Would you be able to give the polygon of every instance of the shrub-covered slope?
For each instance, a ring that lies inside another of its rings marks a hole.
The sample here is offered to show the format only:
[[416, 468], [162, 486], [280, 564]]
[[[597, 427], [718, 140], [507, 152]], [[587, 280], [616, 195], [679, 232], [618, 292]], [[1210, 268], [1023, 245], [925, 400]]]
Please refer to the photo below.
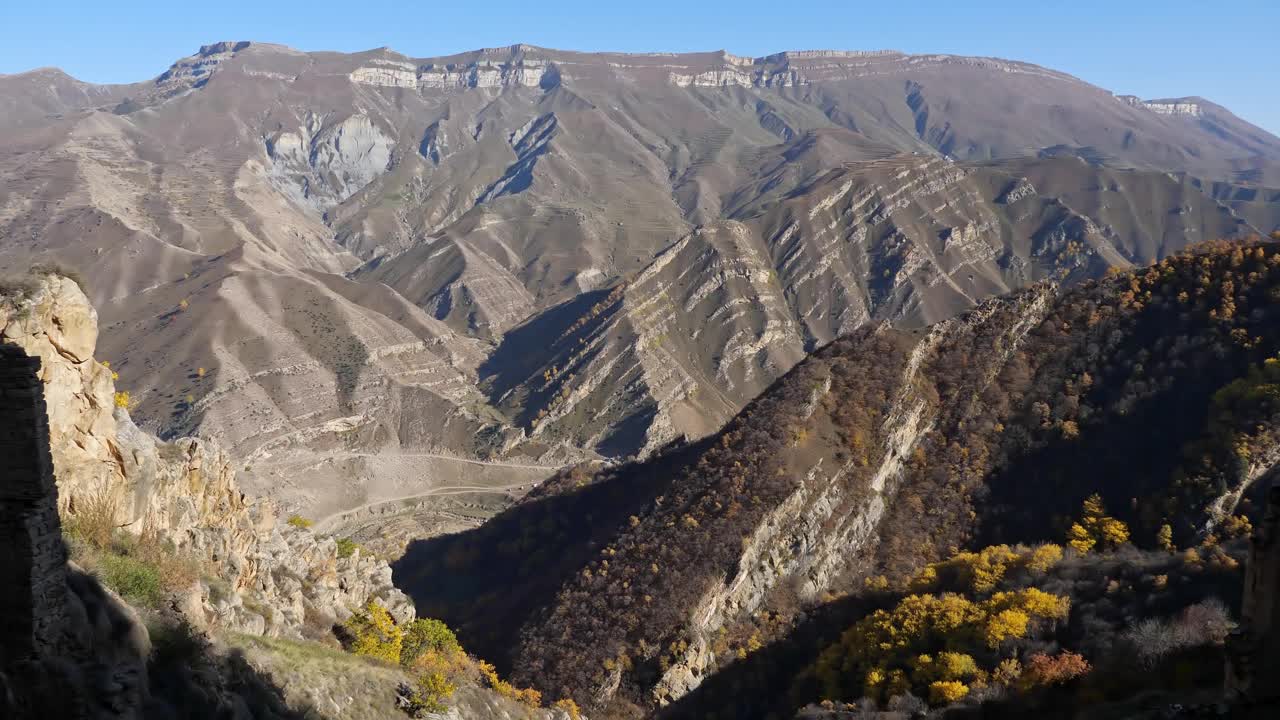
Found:
[[[868, 327], [816, 351], [704, 444], [670, 450], [651, 461], [565, 482], [563, 493], [513, 507], [480, 531], [418, 544], [397, 566], [398, 578], [424, 610], [483, 638], [484, 652], [509, 664], [517, 679], [610, 716], [642, 715], [689, 695], [713, 672], [793, 632], [802, 619], [821, 617], [835, 597], [881, 589], [905, 588], [922, 567], [967, 546], [1066, 540], [1085, 500], [1094, 493], [1140, 548], [1201, 543], [1234, 514], [1248, 512], [1249, 487], [1275, 464], [1273, 359], [1280, 350], [1280, 251], [1266, 243], [1210, 244], [1144, 269], [1085, 284], [1065, 294], [1043, 284], [920, 331]], [[445, 586], [487, 577], [489, 592], [461, 599]], [[863, 611], [846, 609], [845, 619], [816, 633], [831, 637]], [[495, 572], [515, 588], [499, 592]]]

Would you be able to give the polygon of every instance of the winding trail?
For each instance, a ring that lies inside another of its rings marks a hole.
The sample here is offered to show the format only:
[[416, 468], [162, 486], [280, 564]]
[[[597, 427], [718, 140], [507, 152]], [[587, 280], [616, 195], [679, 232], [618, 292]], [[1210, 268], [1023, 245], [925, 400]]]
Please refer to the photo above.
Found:
[[429, 458], [490, 467], [544, 470], [553, 473], [567, 465], [526, 464], [478, 460], [451, 455], [432, 453], [364, 453], [348, 452], [346, 453], [333, 453], [325, 456], [323, 461], [348, 458], [377, 458], [382, 459], [407, 458]]
[[[374, 500], [355, 507], [335, 512], [318, 519], [315, 524], [315, 531], [319, 533], [331, 532], [349, 521], [356, 519], [363, 513], [384, 506], [401, 504], [431, 497], [470, 494], [487, 494], [506, 495], [517, 489], [535, 486], [541, 483], [545, 478], [540, 479], [527, 479], [520, 482], [504, 485], [477, 486], [473, 485], [446, 485], [422, 492], [396, 497]], [[461, 460], [474, 464], [502, 467], [548, 470], [548, 477], [560, 468], [555, 466], [526, 465], [482, 462], [484, 461]], [[422, 456], [462, 460], [448, 456], [403, 454], [409, 457], [418, 457]]]

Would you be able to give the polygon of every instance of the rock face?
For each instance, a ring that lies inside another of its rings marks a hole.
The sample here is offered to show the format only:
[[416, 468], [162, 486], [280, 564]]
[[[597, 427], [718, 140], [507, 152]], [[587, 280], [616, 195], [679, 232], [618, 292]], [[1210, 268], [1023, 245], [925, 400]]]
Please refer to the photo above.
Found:
[[40, 359], [40, 375], [47, 397], [52, 466], [58, 485], [58, 512], [73, 517], [81, 506], [105, 503], [116, 511], [116, 524], [134, 534], [153, 533], [213, 564], [225, 585], [200, 581], [183, 607], [195, 623], [258, 634], [300, 636], [307, 614], [341, 620], [370, 599], [380, 600], [400, 620], [413, 619], [413, 605], [392, 584], [388, 565], [357, 552], [340, 559], [335, 541], [278, 521], [272, 503], [252, 500], [239, 490], [232, 461], [215, 442], [191, 437], [163, 443], [138, 429], [128, 417], [126, 397], [116, 395], [111, 370], [92, 357], [98, 333], [96, 312], [75, 282], [56, 275], [43, 275], [0, 298], [1, 339]]
[[324, 118], [309, 114], [302, 127], [292, 132], [279, 132], [267, 140], [267, 154], [272, 163], [271, 170], [281, 190], [300, 204], [311, 206], [322, 212], [347, 199], [386, 171], [391, 160], [394, 141], [374, 124], [367, 116], [357, 114], [337, 122], [325, 122]]
[[0, 400], [5, 422], [0, 440], [6, 461], [6, 478], [0, 493], [0, 535], [9, 549], [1, 566], [6, 587], [3, 611], [6, 622], [0, 660], [5, 666], [63, 652], [61, 629], [68, 621], [67, 556], [61, 540], [53, 466], [48, 447], [48, 423], [42, 388], [38, 375], [41, 363], [11, 344], [0, 344]]

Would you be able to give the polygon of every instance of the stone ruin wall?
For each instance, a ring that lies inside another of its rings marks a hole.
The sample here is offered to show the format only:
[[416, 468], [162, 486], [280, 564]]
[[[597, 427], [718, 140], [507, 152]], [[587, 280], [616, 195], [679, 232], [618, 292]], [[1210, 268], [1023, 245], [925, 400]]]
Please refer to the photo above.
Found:
[[1253, 534], [1244, 583], [1241, 628], [1229, 641], [1228, 694], [1248, 705], [1259, 705], [1272, 711], [1280, 707], [1280, 484], [1269, 489], [1264, 516]]
[[67, 553], [61, 533], [43, 387], [39, 374], [41, 362], [14, 345], [0, 344], [0, 589], [0, 667], [67, 653], [68, 600]]

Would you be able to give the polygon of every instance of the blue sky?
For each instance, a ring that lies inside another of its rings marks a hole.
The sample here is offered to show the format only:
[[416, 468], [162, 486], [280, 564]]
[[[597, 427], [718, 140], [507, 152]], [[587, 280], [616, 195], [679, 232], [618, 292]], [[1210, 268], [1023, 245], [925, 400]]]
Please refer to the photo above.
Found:
[[884, 49], [997, 56], [1034, 62], [1070, 73], [1115, 92], [1154, 97], [1201, 95], [1224, 105], [1246, 119], [1280, 135], [1280, 0], [1191, 1], [1187, 0], [965, 1], [898, 0], [678, 2], [666, 0], [522, 1], [492, 0], [440, 2], [217, 0], [205, 4], [164, 1], [0, 0], [0, 74], [57, 65], [80, 79], [97, 82], [131, 82], [153, 77], [200, 45], [219, 40], [273, 41], [306, 50], [356, 51], [385, 45], [412, 56], [428, 56], [519, 42], [573, 50], [680, 51], [726, 49], [741, 55], [759, 55], [789, 49]]

